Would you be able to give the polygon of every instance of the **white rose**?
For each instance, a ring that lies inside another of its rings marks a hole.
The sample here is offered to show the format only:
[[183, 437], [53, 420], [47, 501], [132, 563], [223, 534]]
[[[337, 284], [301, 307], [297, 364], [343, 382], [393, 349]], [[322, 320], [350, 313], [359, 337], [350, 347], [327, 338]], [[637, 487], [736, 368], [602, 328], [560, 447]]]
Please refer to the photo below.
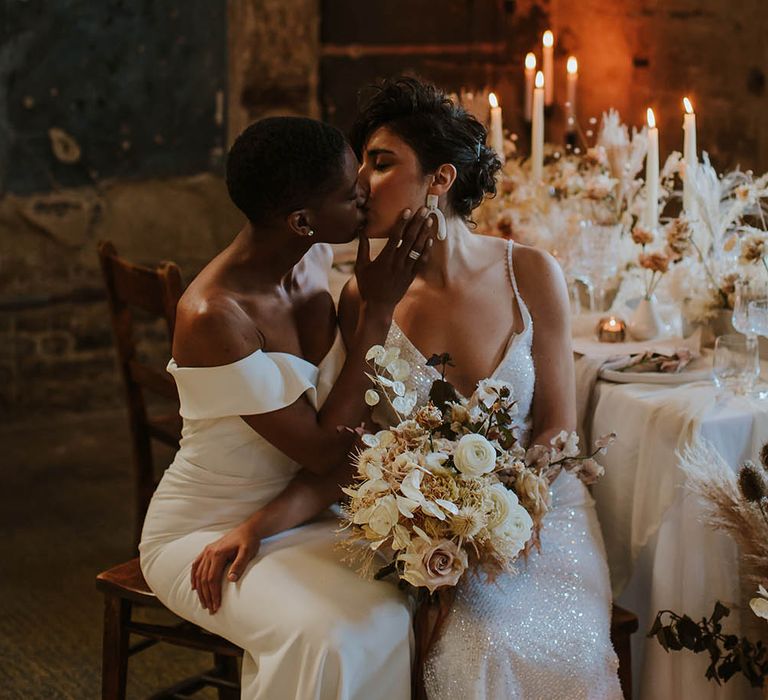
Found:
[[484, 436], [477, 434], [467, 434], [460, 439], [454, 454], [454, 462], [458, 470], [463, 474], [474, 477], [491, 472], [495, 468], [496, 458], [496, 452], [492, 444]]
[[488, 490], [491, 503], [491, 509], [488, 516], [488, 525], [489, 529], [493, 530], [501, 525], [508, 519], [513, 508], [517, 506], [519, 502], [516, 494], [500, 483], [495, 483]]
[[377, 534], [383, 537], [388, 536], [393, 526], [397, 523], [399, 516], [399, 510], [394, 496], [390, 494], [385, 496], [378, 498], [375, 503], [371, 514], [368, 521], [368, 526]]
[[516, 505], [511, 508], [510, 513], [506, 520], [497, 528], [496, 532], [502, 536], [519, 544], [521, 550], [532, 534], [533, 522], [528, 512], [521, 505]]

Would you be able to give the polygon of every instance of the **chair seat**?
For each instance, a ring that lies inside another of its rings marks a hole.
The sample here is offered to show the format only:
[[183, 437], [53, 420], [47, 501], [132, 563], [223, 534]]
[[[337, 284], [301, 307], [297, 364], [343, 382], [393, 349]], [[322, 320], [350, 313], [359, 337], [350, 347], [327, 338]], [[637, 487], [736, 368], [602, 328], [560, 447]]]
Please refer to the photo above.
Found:
[[102, 592], [145, 605], [149, 605], [162, 608], [162, 604], [148, 586], [141, 571], [138, 557], [127, 562], [120, 564], [97, 575], [96, 580], [97, 588]]

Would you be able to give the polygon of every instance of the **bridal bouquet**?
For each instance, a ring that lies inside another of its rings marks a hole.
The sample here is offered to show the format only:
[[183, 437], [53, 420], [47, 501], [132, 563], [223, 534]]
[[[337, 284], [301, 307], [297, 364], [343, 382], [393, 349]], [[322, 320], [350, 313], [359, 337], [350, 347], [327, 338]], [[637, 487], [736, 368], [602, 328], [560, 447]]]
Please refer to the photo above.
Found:
[[[445, 378], [445, 368], [452, 363], [448, 355], [433, 356], [427, 364], [442, 367], [441, 378], [433, 383], [428, 404], [417, 408], [415, 393], [407, 393], [403, 381], [410, 374], [410, 365], [399, 357], [399, 349], [374, 346], [367, 355], [375, 388], [368, 391], [365, 399], [370, 406], [386, 400], [399, 422], [386, 430], [362, 436], [366, 447], [357, 454], [355, 483], [343, 491], [350, 498], [343, 508], [347, 538], [344, 543], [353, 559], [361, 559], [361, 572], [379, 578], [391, 573], [420, 590], [454, 587], [467, 570], [481, 570], [490, 577], [512, 570], [515, 560], [539, 545], [539, 534], [550, 503], [549, 483], [561, 468], [574, 472], [586, 483], [593, 483], [603, 472], [593, 457], [616, 437], [611, 434], [597, 441], [595, 453], [580, 458], [577, 435], [564, 432], [552, 440], [549, 447], [537, 445], [527, 450], [521, 446], [514, 420], [517, 407], [512, 385], [495, 379], [482, 380], [469, 400], [461, 398]], [[384, 554], [385, 565], [374, 573], [377, 554]]]

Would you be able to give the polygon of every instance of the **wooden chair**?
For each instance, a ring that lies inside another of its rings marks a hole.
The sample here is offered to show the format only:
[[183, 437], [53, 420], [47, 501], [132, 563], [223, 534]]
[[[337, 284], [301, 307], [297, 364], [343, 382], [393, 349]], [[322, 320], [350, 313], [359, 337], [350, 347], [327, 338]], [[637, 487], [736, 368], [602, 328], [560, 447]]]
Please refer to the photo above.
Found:
[[[134, 309], [165, 319], [168, 332], [169, 348], [173, 333], [176, 308], [183, 287], [179, 268], [174, 263], [164, 262], [154, 269], [133, 264], [119, 257], [111, 242], [100, 242], [98, 251], [106, 285], [119, 363], [125, 386], [133, 451], [135, 491], [134, 545], [138, 543], [146, 510], [156, 485], [151, 447], [152, 438], [172, 447], [178, 447], [181, 429], [178, 407], [172, 414], [155, 416], [148, 415], [144, 391], [151, 392], [178, 405], [178, 396], [175, 384], [165, 371], [141, 362], [138, 357], [134, 328]], [[243, 651], [224, 639], [206, 632], [193, 624], [183, 621], [173, 624], [149, 624], [133, 619], [134, 608], [140, 606], [165, 609], [147, 585], [141, 572], [137, 558], [98, 574], [95, 584], [105, 597], [102, 672], [102, 700], [125, 700], [128, 658], [133, 654], [153, 646], [160, 641], [213, 653], [215, 666], [207, 672], [188, 678], [153, 696], [157, 699], [182, 697], [206, 686], [217, 686], [220, 700], [235, 700], [240, 697], [238, 660]], [[132, 634], [144, 638], [132, 646], [128, 643]]]
[[639, 628], [639, 621], [635, 614], [614, 604], [612, 609], [611, 632], [611, 640], [619, 661], [618, 675], [625, 700], [631, 700], [632, 696], [631, 649], [631, 635]]
[[[153, 700], [185, 697], [207, 686], [217, 687], [220, 700], [240, 700], [238, 660], [243, 653], [240, 648], [220, 637], [206, 632], [193, 624], [183, 621], [177, 624], [150, 624], [133, 619], [134, 606], [164, 607], [148, 587], [141, 572], [137, 558], [97, 575], [96, 586], [105, 596], [105, 610], [103, 640], [102, 700], [124, 700], [126, 695], [127, 667], [129, 657], [160, 642], [214, 653], [214, 666], [210, 670], [187, 678], [152, 696]], [[131, 645], [129, 638], [131, 634], [141, 637], [141, 641]]]
[[[178, 413], [178, 394], [173, 380], [164, 370], [141, 362], [137, 355], [134, 318], [136, 309], [165, 320], [167, 326], [169, 355], [174, 326], [176, 306], [184, 288], [178, 265], [165, 261], [155, 268], [140, 266], [119, 257], [112, 242], [99, 242], [98, 251], [107, 292], [118, 359], [127, 398], [134, 467], [134, 545], [138, 545], [145, 513], [156, 486], [152, 449], [152, 439], [178, 449], [181, 430], [181, 419]], [[167, 414], [152, 416], [148, 414], [145, 392], [173, 402], [177, 409]]]

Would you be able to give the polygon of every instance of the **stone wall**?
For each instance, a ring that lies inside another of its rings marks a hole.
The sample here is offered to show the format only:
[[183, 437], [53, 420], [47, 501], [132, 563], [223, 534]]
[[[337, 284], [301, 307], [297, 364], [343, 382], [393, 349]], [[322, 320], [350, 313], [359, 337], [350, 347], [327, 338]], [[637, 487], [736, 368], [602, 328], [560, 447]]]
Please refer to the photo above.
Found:
[[[158, 180], [104, 182], [96, 189], [69, 190], [35, 196], [6, 195], [0, 202], [0, 291], [0, 414], [4, 418], [22, 418], [30, 414], [90, 409], [123, 403], [122, 388], [116, 370], [110, 323], [96, 251], [98, 240], [110, 239], [122, 255], [134, 261], [154, 264], [166, 258], [178, 262], [187, 281], [238, 231], [243, 222], [240, 213], [230, 204], [223, 181], [217, 176], [204, 174], [192, 177]], [[142, 353], [155, 359], [160, 367], [167, 361], [168, 351], [163, 324], [139, 322]]]
[[[123, 404], [123, 391], [116, 368], [110, 324], [96, 252], [97, 241], [108, 238], [127, 259], [152, 265], [165, 258], [179, 263], [186, 282], [242, 227], [242, 217], [229, 201], [221, 174], [223, 132], [226, 127], [229, 142], [251, 120], [270, 113], [317, 114], [316, 41], [318, 14], [314, 0], [230, 0], [226, 5], [199, 0], [139, 6], [112, 0], [78, 14], [76, 0], [56, 0], [52, 15], [39, 1], [9, 1], [0, 7], [0, 155], [0, 226], [0, 418], [7, 420]], [[139, 321], [140, 350], [162, 367], [169, 358], [164, 326]], [[49, 69], [22, 70], [37, 55], [32, 49], [48, 36], [57, 48], [75, 42], [72, 52], [52, 51]], [[70, 163], [60, 161], [47, 130], [57, 125], [68, 134], [81, 157]], [[35, 158], [21, 159], [25, 125], [36, 130]], [[110, 90], [119, 96], [131, 123], [123, 124], [111, 116]], [[161, 94], [141, 92], [149, 80], [162, 84]], [[215, 6], [227, 26], [227, 37], [219, 31]], [[156, 139], [152, 125], [170, 127]], [[217, 95], [229, 81], [228, 100]], [[186, 149], [174, 159], [174, 148]], [[219, 49], [226, 60], [217, 64]]]

